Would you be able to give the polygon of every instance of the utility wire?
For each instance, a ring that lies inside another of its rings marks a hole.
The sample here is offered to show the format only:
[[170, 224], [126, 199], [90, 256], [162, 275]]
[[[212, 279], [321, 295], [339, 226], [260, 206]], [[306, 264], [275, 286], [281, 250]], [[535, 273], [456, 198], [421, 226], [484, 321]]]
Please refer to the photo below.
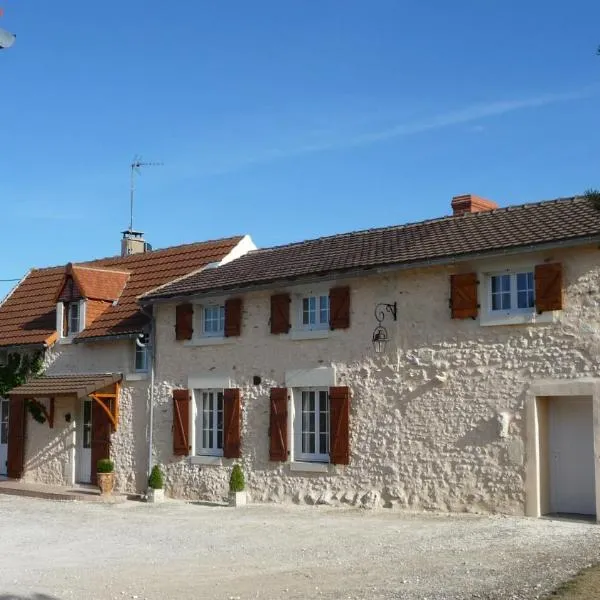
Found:
[[14, 279], [0, 279], [0, 282], [16, 282], [21, 280], [18, 278]]

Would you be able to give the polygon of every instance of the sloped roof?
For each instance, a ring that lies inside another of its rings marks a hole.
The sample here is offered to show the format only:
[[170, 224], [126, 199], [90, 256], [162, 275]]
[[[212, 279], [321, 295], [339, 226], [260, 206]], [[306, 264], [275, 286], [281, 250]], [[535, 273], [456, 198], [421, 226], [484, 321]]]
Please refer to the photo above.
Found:
[[[147, 323], [147, 318], [136, 303], [137, 296], [168, 282], [221, 260], [242, 240], [241, 236], [217, 240], [179, 246], [123, 257], [119, 256], [100, 259], [78, 264], [73, 267], [79, 273], [85, 273], [86, 282], [96, 294], [98, 286], [102, 287], [100, 280], [92, 281], [93, 277], [88, 277], [90, 268], [127, 272], [128, 279], [116, 304], [111, 306], [82, 332], [76, 339], [120, 335], [139, 332]], [[67, 271], [67, 266], [61, 266], [32, 270], [0, 306], [0, 346], [31, 344], [51, 344], [56, 336], [56, 298]]]
[[203, 293], [241, 289], [250, 286], [388, 265], [419, 263], [508, 249], [596, 237], [600, 235], [600, 212], [589, 199], [582, 198], [566, 198], [555, 200], [447, 217], [398, 226], [347, 233], [270, 248], [255, 250], [226, 265], [194, 274], [149, 293], [142, 298], [146, 301]]
[[84, 398], [90, 394], [122, 380], [122, 374], [105, 373], [101, 374], [40, 376], [31, 379], [24, 384], [12, 389], [8, 395], [12, 398], [49, 398], [61, 396], [70, 396], [74, 395], [78, 398]]
[[115, 301], [119, 298], [130, 276], [130, 272], [126, 271], [119, 271], [112, 269], [105, 269], [86, 267], [74, 264], [71, 268], [71, 272], [84, 298]]

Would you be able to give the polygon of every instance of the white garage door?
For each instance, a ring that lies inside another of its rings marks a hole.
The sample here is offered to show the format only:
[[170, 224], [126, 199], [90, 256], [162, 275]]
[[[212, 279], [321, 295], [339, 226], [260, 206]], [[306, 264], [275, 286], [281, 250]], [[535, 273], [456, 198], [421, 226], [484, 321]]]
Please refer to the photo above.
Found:
[[550, 401], [550, 499], [552, 513], [569, 513], [590, 515], [595, 514], [595, 487], [592, 398], [555, 398]]

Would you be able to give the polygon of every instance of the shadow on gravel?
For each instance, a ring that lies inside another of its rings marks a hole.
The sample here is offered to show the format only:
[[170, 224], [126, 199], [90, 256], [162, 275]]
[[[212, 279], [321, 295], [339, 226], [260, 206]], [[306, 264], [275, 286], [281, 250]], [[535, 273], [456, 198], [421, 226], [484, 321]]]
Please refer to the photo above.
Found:
[[54, 596], [50, 596], [43, 594], [34, 594], [31, 596], [20, 596], [10, 594], [8, 595], [0, 595], [0, 600], [60, 600]]

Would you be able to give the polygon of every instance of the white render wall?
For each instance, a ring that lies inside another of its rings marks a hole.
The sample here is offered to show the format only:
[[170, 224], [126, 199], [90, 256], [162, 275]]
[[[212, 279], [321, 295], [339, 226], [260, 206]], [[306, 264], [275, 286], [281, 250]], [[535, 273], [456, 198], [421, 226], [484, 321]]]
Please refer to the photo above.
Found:
[[[134, 340], [117, 340], [109, 342], [92, 342], [73, 344], [57, 344], [45, 354], [44, 368], [46, 375], [57, 375], [103, 373], [122, 373], [124, 377], [121, 388], [118, 430], [112, 434], [111, 457], [115, 462], [116, 486], [119, 491], [132, 493], [145, 491], [147, 479], [147, 446], [149, 391], [149, 376], [134, 375], [136, 380], [128, 379], [133, 371], [134, 359]], [[55, 427], [50, 430], [48, 423], [38, 424], [28, 413], [24, 480], [57, 485], [73, 485], [75, 432], [81, 408], [81, 400], [62, 398], [55, 401]], [[67, 423], [65, 419], [66, 413], [71, 413], [71, 422]]]
[[[600, 252], [593, 248], [544, 252], [523, 257], [530, 266], [549, 260], [563, 262], [566, 304], [554, 323], [484, 327], [474, 320], [451, 320], [449, 306], [449, 273], [512, 266], [513, 259], [400, 272], [346, 281], [351, 287], [351, 325], [349, 330], [330, 332], [328, 339], [296, 340], [269, 334], [269, 295], [282, 289], [244, 294], [242, 336], [222, 345], [191, 347], [174, 339], [175, 304], [157, 306], [157, 386], [154, 435], [156, 460], [165, 466], [167, 493], [180, 498], [216, 500], [226, 496], [231, 461], [220, 460], [222, 466], [192, 464], [193, 460], [172, 456], [172, 388], [188, 388], [188, 377], [227, 376], [242, 392], [242, 459], [251, 500], [308, 503], [348, 503], [353, 505], [525, 513], [525, 446], [527, 429], [525, 403], [528, 388], [537, 380], [599, 377], [600, 331], [598, 305], [600, 286]], [[272, 463], [268, 461], [269, 388], [284, 386], [286, 370], [335, 367], [337, 385], [349, 385], [352, 394], [350, 424], [351, 455], [350, 466], [328, 466], [328, 473], [294, 473], [289, 463]], [[374, 354], [370, 340], [376, 323], [372, 312], [377, 302], [398, 302], [398, 322], [384, 321], [392, 340], [383, 356]], [[251, 382], [256, 374], [263, 380], [257, 387]]]

